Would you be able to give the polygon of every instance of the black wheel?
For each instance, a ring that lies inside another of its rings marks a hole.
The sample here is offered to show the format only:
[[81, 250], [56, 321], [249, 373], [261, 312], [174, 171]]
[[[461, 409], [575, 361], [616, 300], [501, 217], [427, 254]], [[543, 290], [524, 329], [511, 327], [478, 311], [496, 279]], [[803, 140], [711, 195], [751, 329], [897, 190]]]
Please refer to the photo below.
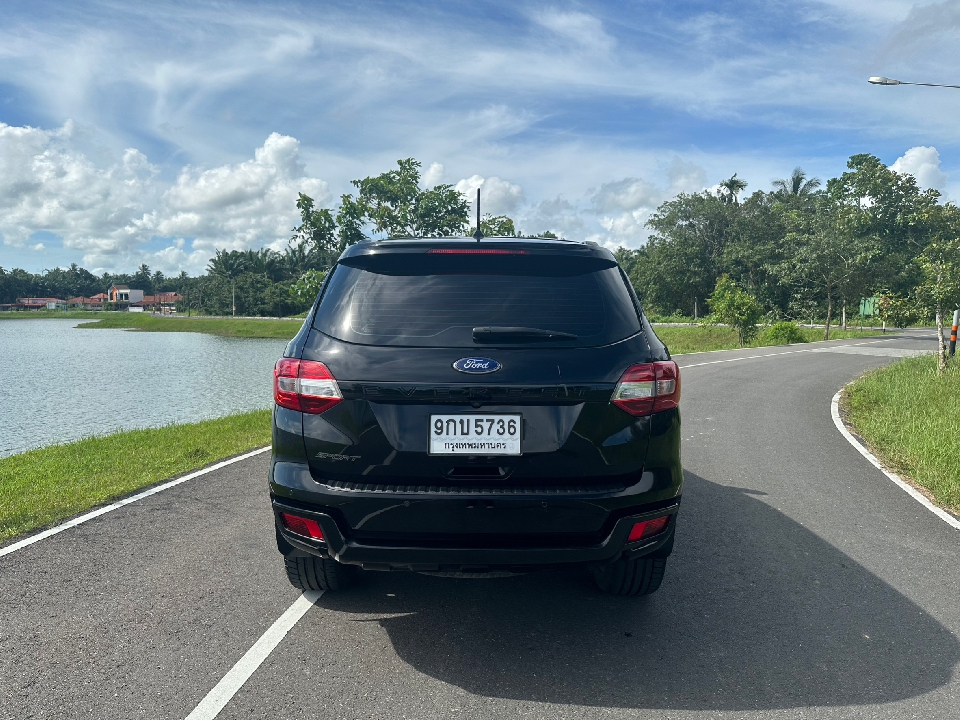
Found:
[[634, 559], [623, 558], [612, 563], [595, 568], [593, 572], [595, 581], [601, 591], [608, 594], [624, 596], [634, 596], [647, 595], [656, 591], [660, 586], [665, 572], [666, 558], [650, 558], [642, 557]]
[[285, 557], [284, 561], [288, 578], [291, 584], [295, 587], [302, 590], [327, 591], [338, 591], [347, 587], [356, 579], [357, 567], [345, 565], [331, 559], [325, 559], [313, 556], [308, 557]]

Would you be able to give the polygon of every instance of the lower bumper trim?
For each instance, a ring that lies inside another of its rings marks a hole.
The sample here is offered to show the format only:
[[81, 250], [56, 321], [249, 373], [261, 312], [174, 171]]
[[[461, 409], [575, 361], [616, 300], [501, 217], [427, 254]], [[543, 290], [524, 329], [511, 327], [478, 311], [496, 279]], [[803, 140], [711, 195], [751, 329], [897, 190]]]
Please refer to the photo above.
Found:
[[[323, 557], [329, 557], [345, 564], [356, 565], [372, 570], [411, 570], [421, 572], [469, 572], [482, 573], [505, 570], [519, 572], [532, 569], [587, 564], [601, 564], [616, 560], [625, 552], [636, 555], [652, 553], [664, 546], [673, 535], [678, 505], [620, 518], [606, 538], [594, 545], [566, 547], [424, 547], [413, 544], [387, 546], [363, 544], [345, 536], [330, 515], [287, 505], [274, 497], [273, 504], [274, 512], [292, 512], [316, 520], [323, 531], [324, 541], [316, 541], [290, 533], [278, 522], [277, 526], [286, 541], [298, 550]], [[634, 524], [665, 515], [672, 516], [668, 528], [654, 537], [628, 544], [627, 539]]]

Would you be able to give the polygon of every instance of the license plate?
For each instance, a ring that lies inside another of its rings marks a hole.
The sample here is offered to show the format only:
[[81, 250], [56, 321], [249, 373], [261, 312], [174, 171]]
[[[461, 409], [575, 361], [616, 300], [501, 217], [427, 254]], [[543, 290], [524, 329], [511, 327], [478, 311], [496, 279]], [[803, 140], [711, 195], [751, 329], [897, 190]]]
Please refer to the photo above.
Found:
[[459, 414], [455, 415], [430, 415], [430, 454], [447, 455], [520, 455], [522, 416], [518, 414]]

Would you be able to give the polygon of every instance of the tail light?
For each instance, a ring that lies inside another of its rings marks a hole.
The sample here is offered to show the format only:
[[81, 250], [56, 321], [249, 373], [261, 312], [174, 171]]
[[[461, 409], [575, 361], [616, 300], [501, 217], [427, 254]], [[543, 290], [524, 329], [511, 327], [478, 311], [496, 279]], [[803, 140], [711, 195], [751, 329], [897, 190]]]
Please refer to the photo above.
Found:
[[343, 399], [335, 378], [323, 363], [291, 358], [281, 358], [276, 364], [274, 371], [274, 396], [276, 404], [282, 407], [306, 413], [317, 414], [324, 412]]
[[680, 375], [678, 366], [672, 361], [659, 361], [653, 363], [637, 364], [630, 367], [625, 371], [613, 393], [612, 402], [632, 416], [644, 416], [665, 410], [678, 407], [680, 396]]
[[669, 522], [669, 515], [646, 521], [635, 523], [628, 537], [627, 542], [634, 542], [663, 532], [666, 528]]
[[287, 513], [280, 513], [281, 521], [286, 529], [295, 534], [314, 539], [320, 540], [324, 539], [322, 531], [319, 525], [315, 520], [294, 515]]

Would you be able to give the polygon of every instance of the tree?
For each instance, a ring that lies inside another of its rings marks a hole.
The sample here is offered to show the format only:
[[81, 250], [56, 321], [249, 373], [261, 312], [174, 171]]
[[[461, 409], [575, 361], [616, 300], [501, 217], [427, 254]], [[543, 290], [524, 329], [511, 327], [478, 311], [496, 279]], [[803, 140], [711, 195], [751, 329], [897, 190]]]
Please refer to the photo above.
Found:
[[737, 172], [732, 177], [719, 183], [717, 194], [721, 201], [727, 204], [735, 205], [739, 204], [739, 195], [747, 186], [747, 182], [737, 177]]
[[145, 264], [141, 264], [132, 279], [131, 285], [135, 288], [142, 290], [146, 294], [154, 294], [153, 279], [149, 267]]
[[216, 250], [215, 255], [208, 263], [207, 270], [208, 274], [219, 277], [228, 278], [236, 278], [242, 273], [246, 271], [247, 260], [243, 253], [238, 251]]
[[450, 185], [440, 184], [429, 190], [421, 190], [419, 186], [421, 163], [412, 158], [397, 161], [398, 169], [352, 182], [358, 190], [357, 200], [345, 202], [349, 209], [343, 220], [356, 222], [362, 218], [372, 223], [376, 232], [384, 232], [390, 237], [412, 236], [417, 237], [438, 237], [461, 233], [468, 222], [469, 203], [466, 197]]
[[763, 308], [755, 298], [740, 288], [728, 276], [722, 276], [718, 280], [714, 291], [708, 300], [711, 311], [710, 322], [726, 324], [736, 329], [740, 347], [744, 347], [757, 333], [757, 324], [763, 316]]
[[807, 179], [806, 173], [800, 167], [796, 167], [793, 171], [789, 179], [780, 179], [772, 182], [776, 194], [783, 196], [805, 197], [810, 195], [818, 189], [821, 185], [821, 181], [817, 178], [813, 178]]
[[[503, 215], [494, 216], [487, 214], [481, 218], [480, 225], [480, 229], [484, 236], [491, 237], [516, 237], [517, 235], [514, 222], [510, 217]], [[473, 235], [476, 230], [476, 226], [471, 226], [467, 232], [468, 235]]]
[[724, 272], [723, 262], [724, 252], [731, 237], [735, 218], [741, 206], [729, 204], [719, 197], [708, 192], [691, 194], [681, 193], [677, 197], [662, 204], [645, 224], [654, 231], [643, 251], [636, 256], [636, 264], [630, 277], [644, 304], [668, 314], [678, 310], [687, 315], [693, 315], [695, 298], [703, 299], [713, 291], [718, 277]]
[[303, 193], [299, 193], [297, 207], [301, 214], [301, 224], [295, 228], [285, 258], [288, 268], [298, 275], [309, 269], [327, 269], [334, 263], [347, 244], [337, 233], [337, 223], [330, 209], [316, 209], [313, 198]]
[[300, 276], [296, 282], [290, 287], [290, 291], [291, 295], [299, 305], [310, 307], [318, 296], [324, 280], [326, 276], [326, 271], [308, 270]]
[[852, 297], [859, 297], [870, 280], [870, 263], [878, 254], [876, 238], [859, 234], [848, 207], [825, 197], [818, 204], [817, 213], [806, 220], [787, 237], [796, 247], [795, 253], [782, 269], [784, 276], [790, 279], [804, 291], [823, 296], [826, 302], [826, 319], [824, 339], [829, 340], [833, 311], [838, 300], [845, 301]]
[[905, 328], [920, 319], [916, 299], [889, 293], [881, 293], [877, 298], [877, 305], [876, 309], [878, 317], [887, 325], [897, 328]]
[[917, 259], [923, 278], [915, 291], [920, 307], [934, 314], [938, 333], [938, 374], [942, 375], [947, 365], [946, 345], [944, 331], [944, 315], [947, 309], [960, 303], [960, 231], [960, 210], [952, 205], [942, 207], [939, 213], [942, 227], [935, 240], [923, 250]]

